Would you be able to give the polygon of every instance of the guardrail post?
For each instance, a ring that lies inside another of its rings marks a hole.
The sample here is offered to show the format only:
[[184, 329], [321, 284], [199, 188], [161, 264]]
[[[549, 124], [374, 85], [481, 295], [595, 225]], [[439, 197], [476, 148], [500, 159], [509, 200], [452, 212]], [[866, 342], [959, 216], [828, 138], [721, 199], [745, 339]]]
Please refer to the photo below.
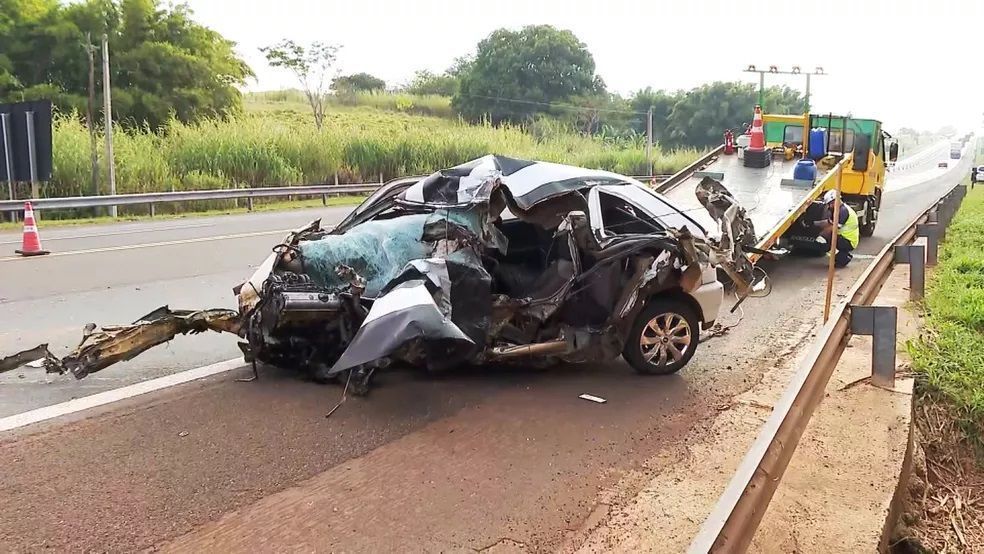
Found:
[[896, 359], [897, 308], [893, 306], [871, 306], [851, 305], [850, 322], [852, 334], [872, 336], [873, 340], [872, 355], [872, 383], [882, 387], [893, 388], [895, 383]]
[[968, 189], [967, 185], [963, 184], [959, 184], [955, 189], [960, 203], [966, 197]]
[[952, 194], [944, 197], [942, 204], [942, 211], [943, 215], [942, 219], [939, 223], [941, 224], [939, 231], [940, 236], [940, 240], [945, 239], [946, 228], [948, 227], [954, 215], [954, 198]]
[[326, 194], [322, 194], [322, 201], [324, 206], [327, 206], [328, 200], [328, 195]]
[[247, 210], [249, 211], [253, 211], [253, 199], [250, 195], [250, 197], [247, 197]]
[[148, 204], [149, 208], [149, 213], [150, 217], [154, 217], [155, 215], [155, 205], [154, 203], [150, 203]]
[[925, 289], [925, 254], [926, 250], [923, 245], [897, 245], [894, 249], [894, 261], [897, 263], [904, 263], [909, 265], [909, 276], [910, 300], [919, 300], [924, 297]]
[[928, 212], [927, 213], [927, 223], [939, 223], [939, 211], [935, 208]]
[[927, 240], [926, 261], [926, 265], [930, 267], [936, 266], [938, 261], [939, 231], [941, 227], [939, 223], [929, 223], [916, 225], [916, 237], [925, 237]]

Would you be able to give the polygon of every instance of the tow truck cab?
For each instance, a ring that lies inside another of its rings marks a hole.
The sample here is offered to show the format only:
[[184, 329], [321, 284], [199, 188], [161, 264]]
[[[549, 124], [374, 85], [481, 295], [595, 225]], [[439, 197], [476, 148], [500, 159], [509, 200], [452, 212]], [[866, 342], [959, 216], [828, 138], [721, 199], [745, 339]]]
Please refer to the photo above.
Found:
[[[877, 222], [886, 176], [886, 167], [898, 158], [898, 142], [883, 130], [881, 122], [876, 120], [832, 115], [814, 115], [807, 113], [800, 115], [774, 115], [768, 114], [763, 116], [767, 146], [774, 148], [793, 148], [807, 155], [811, 152], [823, 152], [825, 158], [848, 159], [841, 182], [842, 199], [858, 213], [861, 236], [872, 236]], [[811, 134], [808, 130], [825, 128], [823, 148], [811, 148], [809, 143]]]

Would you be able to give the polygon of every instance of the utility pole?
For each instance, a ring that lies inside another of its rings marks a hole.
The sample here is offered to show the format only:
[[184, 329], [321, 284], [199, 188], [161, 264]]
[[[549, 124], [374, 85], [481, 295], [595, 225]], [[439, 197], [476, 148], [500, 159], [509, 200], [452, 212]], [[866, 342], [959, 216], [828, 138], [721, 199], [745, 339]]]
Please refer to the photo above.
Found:
[[804, 112], [809, 112], [811, 107], [810, 104], [811, 80], [811, 75], [826, 75], [822, 67], [817, 66], [813, 72], [804, 73], [799, 66], [793, 66], [791, 71], [780, 71], [777, 66], [772, 65], [766, 70], [758, 70], [755, 65], [750, 65], [743, 71], [750, 73], [759, 73], [759, 81], [758, 105], [762, 107], [763, 113], [767, 110], [764, 104], [765, 74], [806, 75], [805, 104]]
[[[102, 40], [103, 74], [104, 96], [104, 112], [106, 143], [107, 171], [109, 183], [109, 191], [111, 195], [116, 195], [115, 170], [115, 166], [113, 150], [113, 134], [112, 111], [109, 52], [108, 45], [108, 35], [103, 33]], [[110, 216], [115, 218], [118, 214], [117, 206], [111, 206], [109, 210]]]
[[89, 68], [87, 116], [86, 123], [90, 139], [91, 177], [91, 195], [98, 195], [98, 189], [99, 171], [95, 122], [95, 97], [96, 93], [95, 88], [95, 47], [91, 42], [91, 37], [90, 33], [86, 33], [86, 41], [85, 46], [88, 59]]
[[648, 171], [648, 176], [653, 177], [653, 161], [652, 157], [653, 151], [653, 109], [651, 105], [647, 112], [647, 125], [646, 130], [647, 134], [646, 155]]

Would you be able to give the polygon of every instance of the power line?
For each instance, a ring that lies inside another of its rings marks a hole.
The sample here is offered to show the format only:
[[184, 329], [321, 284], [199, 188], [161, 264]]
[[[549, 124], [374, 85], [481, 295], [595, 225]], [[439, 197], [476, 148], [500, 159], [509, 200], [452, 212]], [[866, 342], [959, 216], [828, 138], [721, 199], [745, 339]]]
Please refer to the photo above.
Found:
[[476, 94], [460, 93], [459, 91], [460, 96], [512, 103], [550, 107], [564, 108], [578, 110], [591, 110], [599, 112], [618, 113], [640, 115], [648, 115], [648, 112], [640, 112], [628, 110], [622, 110], [610, 108], [596, 108], [585, 106], [578, 106], [571, 104], [544, 102], [489, 96]]

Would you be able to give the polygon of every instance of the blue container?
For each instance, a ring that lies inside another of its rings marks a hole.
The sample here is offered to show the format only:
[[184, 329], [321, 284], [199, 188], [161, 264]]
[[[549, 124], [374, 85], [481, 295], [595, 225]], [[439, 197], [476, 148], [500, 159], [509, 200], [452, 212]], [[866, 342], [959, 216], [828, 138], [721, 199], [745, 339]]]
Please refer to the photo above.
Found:
[[819, 160], [827, 155], [826, 149], [827, 139], [827, 128], [814, 128], [810, 130], [809, 139], [809, 157], [815, 160]]
[[815, 162], [810, 159], [802, 159], [794, 166], [793, 178], [797, 180], [811, 181], [815, 181], [817, 174], [817, 170]]

